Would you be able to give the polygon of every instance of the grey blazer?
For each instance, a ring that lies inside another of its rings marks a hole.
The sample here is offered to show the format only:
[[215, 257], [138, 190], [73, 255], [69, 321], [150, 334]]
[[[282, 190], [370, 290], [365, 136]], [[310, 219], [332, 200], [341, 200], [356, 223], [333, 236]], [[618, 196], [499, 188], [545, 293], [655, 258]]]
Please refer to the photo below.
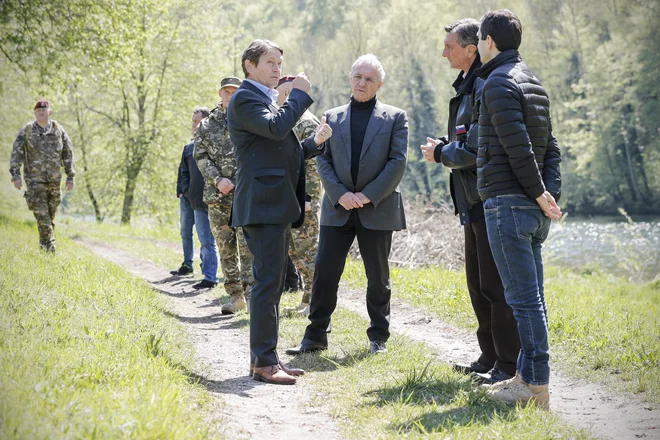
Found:
[[405, 217], [399, 185], [406, 169], [408, 141], [408, 123], [406, 113], [401, 109], [377, 101], [367, 127], [361, 153], [358, 179], [354, 186], [351, 175], [351, 146], [350, 105], [346, 105], [326, 111], [327, 122], [333, 130], [333, 135], [325, 144], [325, 152], [317, 158], [317, 167], [325, 192], [322, 203], [320, 225], [325, 226], [344, 226], [351, 214], [338, 203], [339, 198], [346, 192], [362, 192], [372, 202], [357, 210], [360, 220], [364, 227], [375, 230], [400, 230], [406, 227]]

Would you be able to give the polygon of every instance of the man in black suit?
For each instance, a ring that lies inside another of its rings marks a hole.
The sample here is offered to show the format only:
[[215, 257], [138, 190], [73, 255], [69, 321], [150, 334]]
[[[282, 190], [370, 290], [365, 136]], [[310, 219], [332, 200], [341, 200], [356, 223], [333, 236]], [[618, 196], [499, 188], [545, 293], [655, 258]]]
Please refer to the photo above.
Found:
[[386, 351], [386, 342], [389, 337], [390, 301], [391, 294], [388, 261], [393, 231], [405, 228], [405, 218], [401, 195], [398, 186], [406, 170], [408, 139], [408, 123], [405, 111], [382, 103], [375, 97], [385, 78], [384, 69], [376, 56], [370, 54], [359, 57], [353, 65], [349, 79], [352, 91], [351, 103], [328, 111], [325, 117], [335, 134], [326, 145], [324, 153], [317, 158], [317, 166], [325, 192], [321, 208], [319, 245], [315, 268], [309, 317], [310, 321], [300, 346], [286, 352], [292, 354], [316, 351], [327, 348], [327, 332], [331, 315], [336, 307], [338, 286], [350, 247], [357, 236], [368, 282], [366, 300], [371, 323], [367, 331], [371, 352], [378, 353]]
[[308, 94], [311, 84], [301, 72], [293, 82], [293, 88], [287, 101], [280, 107], [276, 106], [277, 92], [273, 89], [277, 86], [281, 73], [283, 50], [270, 40], [254, 40], [243, 53], [242, 66], [246, 79], [231, 99], [227, 117], [230, 137], [235, 147], [238, 171], [233, 203], [232, 226], [243, 228], [248, 247], [253, 257], [254, 282], [250, 299], [250, 334], [251, 368], [254, 379], [277, 384], [293, 384], [297, 375], [304, 374], [302, 370], [289, 369], [280, 362], [276, 351], [278, 336], [279, 304], [284, 285], [284, 279], [288, 250], [290, 227], [300, 227], [304, 219], [305, 190], [304, 159], [321, 153], [323, 144], [333, 133], [328, 124], [321, 124], [313, 135], [301, 142], [292, 131], [299, 118], [314, 101]]

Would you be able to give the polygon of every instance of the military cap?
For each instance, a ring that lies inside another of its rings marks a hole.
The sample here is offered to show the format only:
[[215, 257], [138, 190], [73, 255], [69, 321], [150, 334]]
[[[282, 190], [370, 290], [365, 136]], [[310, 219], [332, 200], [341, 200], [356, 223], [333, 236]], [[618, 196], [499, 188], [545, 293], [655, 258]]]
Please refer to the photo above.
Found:
[[35, 104], [34, 109], [33, 107], [34, 110], [42, 108], [50, 108], [50, 106], [49, 101], [48, 101], [44, 99], [39, 99]]
[[220, 89], [222, 89], [229, 86], [236, 87], [240, 87], [240, 86], [242, 82], [239, 78], [235, 77], [226, 77], [221, 80]]

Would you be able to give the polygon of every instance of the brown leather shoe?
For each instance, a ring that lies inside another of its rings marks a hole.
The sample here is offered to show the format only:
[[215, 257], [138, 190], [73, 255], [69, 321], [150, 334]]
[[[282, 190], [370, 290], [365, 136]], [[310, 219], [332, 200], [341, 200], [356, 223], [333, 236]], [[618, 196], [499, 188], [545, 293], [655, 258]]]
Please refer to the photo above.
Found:
[[281, 361], [279, 363], [280, 368], [286, 373], [291, 376], [295, 377], [304, 375], [305, 371], [303, 369], [288, 367]]
[[[284, 366], [284, 362], [280, 361], [280, 367], [284, 372], [290, 376], [301, 376], [306, 373], [304, 372], [306, 371], [301, 368], [290, 368], [285, 365]], [[250, 375], [251, 377], [254, 373], [254, 364], [250, 364]]]
[[254, 367], [252, 379], [272, 384], [287, 385], [291, 385], [296, 383], [296, 378], [288, 374], [277, 364], [264, 367]]

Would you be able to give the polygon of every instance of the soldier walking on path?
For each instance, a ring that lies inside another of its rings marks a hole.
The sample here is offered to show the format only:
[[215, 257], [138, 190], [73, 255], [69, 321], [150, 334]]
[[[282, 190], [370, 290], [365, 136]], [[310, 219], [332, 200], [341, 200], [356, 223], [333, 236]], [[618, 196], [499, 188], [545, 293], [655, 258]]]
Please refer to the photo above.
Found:
[[[316, 160], [307, 160], [305, 168], [306, 182], [305, 189], [306, 195], [304, 224], [300, 227], [291, 231], [292, 238], [290, 243], [289, 252], [291, 258], [302, 279], [300, 287], [304, 290], [300, 304], [294, 308], [283, 309], [283, 313], [297, 312], [301, 315], [308, 316], [315, 261], [318, 248], [319, 224], [318, 215], [320, 207], [321, 187], [320, 177], [316, 169]], [[307, 109], [292, 129], [301, 141], [314, 134], [321, 122]], [[282, 106], [291, 92], [294, 76], [285, 76], [280, 79], [276, 89], [279, 93], [277, 104]]]
[[36, 120], [25, 125], [19, 132], [13, 146], [10, 161], [11, 180], [18, 191], [22, 189], [22, 181], [20, 169], [23, 164], [23, 174], [26, 185], [25, 197], [28, 207], [33, 213], [36, 219], [39, 232], [40, 247], [49, 252], [55, 252], [54, 220], [57, 209], [61, 201], [61, 169], [63, 165], [67, 176], [66, 183], [67, 192], [73, 189], [75, 172], [72, 145], [69, 137], [62, 126], [50, 117], [52, 110], [47, 100], [41, 99], [36, 102], [34, 109]]
[[222, 314], [233, 314], [246, 308], [246, 301], [253, 283], [252, 270], [252, 259], [241, 229], [230, 227], [230, 218], [233, 200], [233, 192], [237, 167], [234, 149], [229, 137], [226, 118], [226, 109], [233, 94], [240, 85], [242, 81], [235, 77], [222, 78], [219, 94], [221, 98], [220, 104], [212, 110], [209, 116], [202, 121], [195, 137], [195, 148], [194, 157], [205, 180], [203, 201], [207, 204], [211, 228], [219, 250], [221, 265], [225, 280], [224, 285], [225, 291], [230, 297], [230, 302], [222, 306]]

